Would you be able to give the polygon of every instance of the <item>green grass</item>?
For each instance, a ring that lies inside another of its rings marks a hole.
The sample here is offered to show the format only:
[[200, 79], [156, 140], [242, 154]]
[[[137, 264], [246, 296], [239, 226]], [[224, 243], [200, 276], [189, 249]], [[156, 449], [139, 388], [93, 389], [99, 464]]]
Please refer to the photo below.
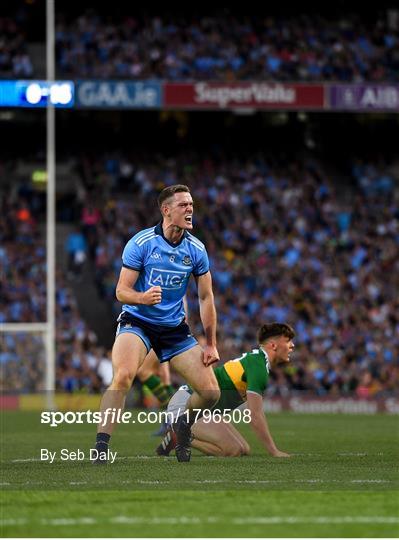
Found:
[[[60, 449], [83, 450], [87, 456], [94, 439], [95, 425], [65, 425], [55, 428], [40, 424], [39, 413], [6, 412], [2, 414], [2, 495], [1, 535], [8, 537], [60, 536], [185, 537], [310, 537], [390, 537], [399, 535], [398, 461], [399, 435], [397, 416], [316, 415], [269, 414], [271, 430], [280, 448], [293, 454], [289, 460], [278, 460], [267, 456], [257, 442], [248, 426], [238, 426], [251, 445], [253, 455], [243, 458], [209, 458], [194, 452], [190, 463], [177, 463], [174, 457], [160, 458], [154, 456], [154, 449], [160, 439], [150, 436], [156, 426], [148, 424], [119, 425], [112, 441], [112, 450], [119, 452], [117, 462], [106, 467], [94, 467], [87, 461], [61, 462]], [[40, 448], [47, 448], [58, 453], [54, 464], [40, 462]]]

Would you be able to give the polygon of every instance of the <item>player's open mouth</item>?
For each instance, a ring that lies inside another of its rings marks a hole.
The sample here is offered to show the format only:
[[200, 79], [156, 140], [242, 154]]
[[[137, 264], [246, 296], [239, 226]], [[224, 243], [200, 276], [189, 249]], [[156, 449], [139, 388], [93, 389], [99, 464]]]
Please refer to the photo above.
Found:
[[192, 215], [187, 215], [186, 217], [185, 215], [185, 220], [186, 222], [191, 224], [192, 222]]

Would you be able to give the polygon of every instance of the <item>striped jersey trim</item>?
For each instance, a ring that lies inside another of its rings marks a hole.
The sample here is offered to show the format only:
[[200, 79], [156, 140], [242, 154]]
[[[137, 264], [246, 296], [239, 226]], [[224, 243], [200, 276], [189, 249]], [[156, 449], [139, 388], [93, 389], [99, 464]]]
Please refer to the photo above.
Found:
[[152, 235], [144, 238], [137, 242], [138, 247], [139, 246], [142, 246], [144, 244], [148, 241], [152, 239], [157, 237], [159, 235], [153, 234]]
[[187, 240], [188, 240], [195, 245], [201, 250], [204, 250], [205, 248], [204, 244], [194, 236], [191, 234], [187, 232]]
[[199, 250], [203, 252], [204, 250], [204, 248], [200, 246], [200, 245], [193, 241], [189, 238], [187, 238], [187, 240], [190, 244], [194, 246]]
[[137, 234], [137, 235], [134, 241], [137, 243], [141, 240], [150, 235], [155, 234], [155, 227], [150, 228], [152, 229], [148, 229]]

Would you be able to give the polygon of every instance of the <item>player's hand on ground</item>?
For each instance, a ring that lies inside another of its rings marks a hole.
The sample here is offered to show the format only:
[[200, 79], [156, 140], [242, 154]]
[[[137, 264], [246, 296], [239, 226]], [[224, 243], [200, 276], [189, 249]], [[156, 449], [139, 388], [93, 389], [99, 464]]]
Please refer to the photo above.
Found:
[[217, 347], [205, 346], [204, 351], [203, 358], [203, 362], [205, 366], [209, 366], [213, 364], [218, 362], [220, 358], [219, 359], [219, 354], [216, 348]]
[[287, 458], [291, 457], [291, 455], [287, 453], [283, 452], [279, 450], [277, 450], [272, 453], [273, 458], [274, 457], [283, 458]]
[[152, 305], [159, 304], [162, 300], [162, 290], [160, 286], [154, 286], [149, 289], [143, 293], [143, 302], [141, 302], [145, 305]]

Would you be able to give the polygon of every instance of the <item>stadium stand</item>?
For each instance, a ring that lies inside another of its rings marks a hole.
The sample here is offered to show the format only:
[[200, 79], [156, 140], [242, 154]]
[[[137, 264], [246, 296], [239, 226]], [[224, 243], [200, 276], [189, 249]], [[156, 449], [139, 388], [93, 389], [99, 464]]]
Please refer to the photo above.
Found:
[[[33, 203], [20, 194], [15, 198], [9, 193], [4, 193], [1, 202], [0, 233], [1, 241], [0, 258], [2, 270], [1, 279], [0, 322], [42, 322], [46, 320], [46, 285], [45, 236], [39, 222], [40, 213]], [[102, 373], [104, 369], [105, 350], [97, 345], [97, 337], [87, 326], [80, 316], [75, 297], [62, 272], [58, 270], [57, 275], [56, 310], [57, 324], [56, 330], [57, 352], [57, 388], [70, 392], [80, 390], [91, 392], [101, 389], [101, 377], [96, 371], [103, 360]], [[0, 357], [1, 370], [0, 387], [3, 392], [15, 391], [24, 393], [41, 391], [45, 388], [44, 372], [45, 368], [43, 339], [40, 334], [14, 333], [7, 333], [1, 338]]]
[[[95, 170], [102, 168], [112, 186], [123, 184], [133, 196], [128, 199], [117, 191], [105, 200], [97, 199], [97, 214], [101, 216], [90, 236], [99, 292], [113, 305], [114, 317], [120, 312], [120, 306], [114, 298], [115, 283], [120, 269], [120, 254], [126, 241], [138, 230], [156, 224], [148, 219], [148, 211], [161, 187], [182, 181], [191, 186], [196, 203], [195, 230], [208, 247], [211, 260], [219, 322], [221, 357], [227, 359], [252, 346], [254, 329], [265, 320], [291, 321], [298, 333], [298, 348], [295, 361], [284, 373], [285, 384], [271, 385], [270, 392], [307, 390], [320, 394], [352, 394], [368, 379], [368, 395], [390, 393], [398, 369], [395, 360], [399, 352], [396, 290], [398, 286], [396, 264], [397, 205], [394, 188], [395, 170], [373, 164], [357, 162], [353, 168], [353, 184], [343, 197], [320, 163], [313, 160], [297, 161], [284, 165], [256, 156], [240, 161], [217, 164], [208, 159], [193, 164], [185, 158], [147, 163], [130, 163], [127, 156], [112, 157], [113, 167], [107, 160], [93, 165]], [[190, 295], [190, 312], [195, 333], [202, 332], [197, 312]], [[127, 165], [131, 173], [127, 184], [123, 173]]]
[[[59, 111], [57, 143], [77, 166], [57, 163], [58, 185], [69, 189], [77, 175], [78, 196], [58, 208], [60, 214], [77, 228], [68, 239], [69, 274], [59, 271], [57, 279], [57, 388], [70, 392], [99, 390], [109, 375], [109, 353], [80, 313], [71, 281], [81, 279], [82, 263], [93, 266], [97, 289], [115, 317], [121, 307], [113, 298], [123, 245], [137, 230], [155, 224], [148, 211], [162, 187], [180, 182], [190, 185], [196, 202], [195, 233], [206, 243], [211, 259], [219, 321], [221, 357], [226, 360], [253, 346], [254, 328], [266, 320], [288, 321], [298, 330], [297, 351], [294, 364], [273, 375], [269, 393], [310, 391], [319, 395], [391, 395], [398, 376], [398, 226], [398, 168], [372, 159], [354, 161], [348, 185], [338, 184], [322, 159], [287, 156], [280, 159], [248, 151], [254, 137], [240, 137], [246, 156], [215, 159], [193, 149], [201, 136], [189, 145], [187, 135], [178, 135], [186, 150], [167, 158], [160, 153], [149, 158], [156, 130], [163, 131], [163, 143], [168, 146], [168, 122], [174, 132], [186, 130], [185, 119], [167, 110], [139, 120], [132, 131], [128, 114], [113, 111], [113, 120], [99, 120], [99, 132], [123, 133], [124, 145], [147, 144], [147, 157], [133, 156], [123, 149], [104, 151], [107, 143], [77, 111], [67, 117]], [[100, 6], [75, 16], [58, 2], [56, 37], [58, 76], [62, 78], [197, 80], [219, 80], [399, 82], [399, 11], [385, 8], [361, 17], [353, 13], [291, 16], [277, 14], [253, 17], [225, 11], [223, 15], [146, 15], [134, 17], [118, 14], [104, 15]], [[45, 253], [42, 226], [43, 206], [33, 189], [16, 194], [2, 193], [0, 259], [3, 269], [0, 323], [45, 321]], [[39, 73], [29, 53], [32, 41], [44, 52], [44, 30], [28, 17], [45, 17], [28, 11], [40, 5], [24, 6], [15, 20], [7, 16], [0, 17], [0, 77], [30, 77]], [[40, 390], [43, 383], [43, 354], [40, 339], [8, 335], [1, 345], [2, 387], [5, 392]], [[190, 318], [195, 334], [201, 331], [194, 296], [189, 290]], [[35, 128], [29, 141], [38, 138], [35, 112], [23, 114]], [[241, 127], [226, 124], [219, 132], [220, 139]], [[15, 127], [11, 147], [20, 152], [20, 134]], [[212, 131], [205, 120], [197, 125], [197, 131]], [[330, 144], [346, 127], [334, 128]], [[316, 136], [304, 134], [314, 147]], [[286, 128], [294, 134], [298, 124]], [[259, 130], [265, 119], [253, 124]], [[97, 147], [92, 154], [84, 145]]]
[[14, 18], [1, 16], [0, 19], [0, 78], [31, 78], [34, 74], [34, 70], [31, 57], [27, 49], [28, 42], [27, 37], [21, 25], [21, 17]]
[[227, 10], [222, 16], [184, 16], [173, 15], [155, 16], [109, 16], [95, 10], [89, 10], [74, 19], [58, 14], [56, 42], [59, 77], [108, 78], [188, 80], [336, 81], [352, 82], [371, 81], [399, 81], [399, 29], [394, 19], [385, 12], [379, 13], [368, 22], [356, 14], [336, 16], [332, 19], [321, 15], [275, 16], [266, 14], [254, 16], [241, 16]]
[[[289, 394], [306, 391], [321, 395], [387, 396], [393, 393], [398, 374], [397, 359], [399, 355], [398, 322], [397, 219], [397, 167], [357, 160], [353, 165], [352, 183], [344, 192], [326, 172], [319, 161], [304, 158], [286, 163], [259, 155], [217, 163], [210, 158], [194, 161], [187, 154], [173, 160], [159, 157], [150, 163], [131, 160], [128, 155], [113, 154], [112, 158], [85, 161], [83, 185], [89, 186], [92, 175], [101, 175], [104, 189], [82, 206], [78, 227], [85, 233], [90, 264], [94, 265], [98, 291], [110, 304], [110, 316], [116, 317], [121, 307], [113, 295], [121, 262], [120, 255], [126, 241], [138, 230], [156, 223], [148, 214], [160, 189], [173, 183], [184, 182], [191, 186], [196, 204], [195, 232], [207, 245], [211, 261], [219, 323], [221, 358], [226, 360], [253, 346], [254, 329], [266, 320], [290, 321], [298, 333], [295, 361], [283, 371], [273, 374], [269, 394]], [[35, 212], [24, 199], [14, 203], [3, 199], [1, 264], [6, 268], [1, 313], [2, 321], [40, 321], [45, 319], [44, 239], [35, 221]], [[98, 367], [107, 363], [107, 354], [80, 315], [75, 298], [63, 275], [59, 273], [57, 280], [57, 388], [70, 392], [81, 390], [94, 392], [102, 388]], [[22, 341], [9, 336], [1, 356], [4, 390], [39, 389], [40, 370], [31, 377], [36, 367], [28, 360], [35, 355], [21, 355]], [[190, 322], [196, 335], [202, 332], [194, 296], [189, 290]], [[22, 358], [16, 377], [14, 368], [17, 357]]]

